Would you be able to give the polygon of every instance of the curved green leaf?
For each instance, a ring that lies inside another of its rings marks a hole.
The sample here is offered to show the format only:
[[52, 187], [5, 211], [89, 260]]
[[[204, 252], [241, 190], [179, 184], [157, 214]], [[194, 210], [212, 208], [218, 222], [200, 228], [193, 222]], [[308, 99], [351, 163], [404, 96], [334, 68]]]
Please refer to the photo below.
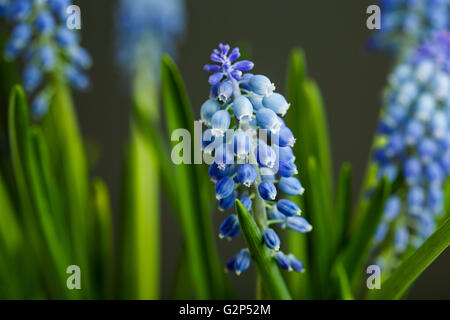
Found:
[[450, 218], [448, 218], [437, 231], [436, 231], [411, 255], [398, 267], [395, 270], [387, 280], [382, 283], [380, 290], [372, 290], [369, 295], [369, 299], [400, 299], [411, 285], [421, 274], [450, 244]]
[[[211, 187], [204, 167], [197, 165], [190, 165], [182, 164], [173, 167], [172, 181], [176, 181], [176, 186], [171, 183], [172, 190], [168, 190], [172, 198], [176, 199], [179, 204], [174, 206], [179, 211], [178, 216], [185, 241], [192, 283], [198, 298], [222, 298], [226, 296], [227, 287], [215, 245], [215, 240], [210, 213], [212, 200]], [[165, 56], [162, 60], [161, 71], [162, 94], [169, 138], [174, 130], [183, 128], [189, 130], [191, 136], [195, 138], [194, 129], [194, 119], [185, 87], [181, 76], [175, 64], [169, 57]], [[199, 150], [201, 139], [199, 134], [198, 139], [193, 140], [191, 153], [194, 157], [194, 150]], [[172, 141], [172, 146], [176, 144]]]
[[264, 245], [262, 235], [256, 223], [251, 215], [240, 201], [236, 199], [236, 208], [242, 232], [251, 255], [258, 269], [261, 279], [265, 294], [270, 299], [278, 299], [287, 300], [292, 299], [282, 276], [280, 270], [272, 256], [269, 249]]
[[386, 178], [383, 178], [378, 184], [372, 194], [360, 222], [356, 227], [350, 237], [350, 241], [346, 250], [343, 254], [343, 263], [352, 285], [356, 287], [360, 285], [359, 281], [364, 273], [363, 272], [363, 267], [368, 255], [373, 238], [377, 227], [381, 219], [385, 202], [390, 192], [390, 184]]

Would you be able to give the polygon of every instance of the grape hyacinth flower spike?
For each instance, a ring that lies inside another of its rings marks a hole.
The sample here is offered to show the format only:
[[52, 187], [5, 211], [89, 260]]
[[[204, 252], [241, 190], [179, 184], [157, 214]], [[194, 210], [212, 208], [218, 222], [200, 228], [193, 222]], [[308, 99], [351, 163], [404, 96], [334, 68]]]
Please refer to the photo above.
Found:
[[[204, 132], [202, 144], [204, 152], [215, 157], [209, 168], [210, 179], [215, 183], [216, 197], [219, 201], [220, 211], [230, 210], [233, 206], [235, 199], [239, 199], [258, 223], [263, 239], [261, 245], [272, 251], [274, 259], [282, 269], [304, 272], [303, 263], [291, 254], [285, 255], [281, 250], [282, 244], [274, 226], [287, 228], [300, 233], [308, 233], [313, 227], [303, 218], [299, 217], [302, 210], [293, 202], [282, 197], [303, 195], [304, 189], [296, 177], [297, 169], [294, 163], [295, 158], [292, 151], [295, 140], [291, 130], [287, 127], [281, 117], [285, 115], [290, 106], [282, 94], [274, 92], [275, 86], [266, 76], [247, 73], [255, 67], [252, 61], [240, 60], [240, 52], [238, 48], [231, 49], [228, 44], [220, 44], [218, 49], [214, 49], [210, 56], [213, 63], [205, 65], [204, 70], [210, 73], [208, 81], [211, 86], [209, 98], [202, 104], [200, 113], [202, 122], [207, 128]], [[241, 233], [238, 217], [232, 213], [225, 218], [220, 227], [219, 237], [231, 239], [238, 237]], [[246, 247], [228, 261], [226, 269], [239, 274], [249, 268], [251, 257]]]
[[176, 54], [176, 45], [178, 41], [183, 35], [186, 22], [184, 0], [135, 0], [131, 1], [127, 0], [120, 0], [118, 6], [116, 24], [118, 38], [116, 43], [116, 60], [123, 73], [129, 77], [134, 77], [139, 73], [139, 77], [144, 77], [148, 80], [159, 84], [159, 70], [162, 54], [169, 53], [173, 58]]
[[371, 46], [376, 49], [380, 49], [388, 52], [402, 55], [407, 54], [426, 39], [433, 33], [450, 29], [450, 0], [380, 0], [381, 14], [381, 28], [377, 30], [371, 40]]
[[402, 176], [402, 184], [395, 194], [388, 199], [384, 209], [384, 216], [376, 234], [375, 243], [383, 242], [391, 230], [394, 239], [393, 250], [389, 254], [394, 257], [402, 254], [409, 248], [416, 248], [431, 235], [435, 228], [436, 219], [443, 213], [444, 203], [444, 184], [450, 174], [450, 33], [445, 31], [436, 33], [421, 45], [416, 48], [412, 56], [404, 59], [394, 70], [390, 77], [389, 85], [384, 98], [385, 106], [379, 125], [379, 141], [383, 142], [377, 146], [374, 153], [374, 160], [380, 169], [380, 176], [386, 176], [392, 181]]
[[90, 67], [92, 63], [91, 58], [87, 51], [80, 46], [80, 38], [77, 32], [66, 27], [66, 20], [69, 16], [65, 10], [72, 4], [70, 0], [51, 0], [47, 1], [33, 0], [15, 0], [13, 1], [3, 1], [0, 5], [0, 18], [4, 18], [13, 26], [12, 33], [7, 43], [3, 53], [8, 60], [15, 60], [21, 58], [25, 65], [22, 82], [25, 89], [29, 94], [34, 96], [32, 107], [33, 114], [37, 117], [41, 117], [46, 113], [53, 94], [52, 82], [54, 78], [68, 83], [73, 87], [79, 90], [86, 90], [90, 85], [90, 81], [84, 71]]

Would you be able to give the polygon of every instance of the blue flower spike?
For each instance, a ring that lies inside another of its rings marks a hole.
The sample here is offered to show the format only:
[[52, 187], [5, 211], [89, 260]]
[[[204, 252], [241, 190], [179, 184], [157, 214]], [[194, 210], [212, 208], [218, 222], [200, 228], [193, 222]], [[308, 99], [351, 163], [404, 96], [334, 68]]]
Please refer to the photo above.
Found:
[[[298, 179], [294, 176], [298, 173], [292, 148], [295, 143], [295, 137], [282, 118], [287, 112], [290, 106], [282, 94], [275, 92], [275, 86], [267, 76], [249, 73], [254, 67], [253, 61], [239, 60], [240, 52], [238, 48], [232, 48], [227, 44], [219, 44], [218, 48], [213, 50], [210, 56], [212, 63], [205, 65], [204, 70], [209, 73], [208, 82], [211, 86], [209, 92], [209, 97], [200, 108], [201, 121], [206, 128], [202, 135], [203, 152], [215, 158], [209, 169], [209, 176], [215, 184], [216, 197], [219, 202], [219, 210], [232, 209], [235, 199], [240, 199], [246, 210], [257, 216], [263, 240], [262, 244], [274, 252], [273, 257], [282, 269], [301, 272], [303, 268], [301, 261], [292, 256], [280, 252], [281, 241], [273, 227], [288, 228], [299, 233], [309, 232], [312, 228], [306, 220], [297, 216], [301, 214], [301, 209], [292, 201], [285, 199], [277, 200], [280, 191], [286, 195], [295, 196], [304, 194], [304, 188]], [[248, 249], [244, 249], [228, 261], [226, 270], [239, 274], [249, 268], [251, 256]], [[233, 239], [241, 233], [237, 214], [231, 214], [220, 225], [219, 238]]]
[[5, 47], [3, 54], [8, 60], [22, 60], [25, 65], [22, 78], [23, 86], [31, 98], [33, 116], [40, 118], [47, 113], [52, 97], [54, 78], [60, 79], [78, 90], [85, 90], [90, 86], [90, 82], [84, 71], [91, 67], [92, 61], [87, 51], [80, 46], [80, 38], [75, 30], [67, 29], [66, 24], [67, 13], [65, 12], [66, 8], [72, 4], [70, 0], [55, 0], [49, 1], [27, 0], [17, 0], [13, 1], [0, 1], [0, 16], [13, 26], [12, 33]]
[[[386, 202], [382, 221], [377, 231], [378, 243], [392, 237], [387, 237], [387, 231], [393, 228], [393, 245], [398, 258], [409, 248], [413, 248], [425, 241], [435, 228], [435, 220], [443, 214], [444, 196], [444, 184], [450, 173], [449, 162], [445, 159], [450, 159], [450, 103], [450, 32], [442, 31], [428, 34], [422, 44], [400, 59], [400, 63], [393, 71], [384, 97], [385, 107], [380, 121], [379, 130], [380, 141], [385, 141], [376, 147], [373, 159], [380, 169], [379, 176], [385, 176], [393, 182], [402, 172], [403, 184]], [[450, 1], [433, 1], [432, 6], [439, 2], [443, 4], [448, 15]], [[430, 8], [423, 7], [424, 12]]]

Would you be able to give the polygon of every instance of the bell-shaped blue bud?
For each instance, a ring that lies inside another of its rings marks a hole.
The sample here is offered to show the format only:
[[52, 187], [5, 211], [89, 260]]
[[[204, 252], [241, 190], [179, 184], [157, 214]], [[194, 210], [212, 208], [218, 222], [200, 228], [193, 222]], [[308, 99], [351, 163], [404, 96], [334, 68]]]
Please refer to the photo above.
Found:
[[441, 167], [439, 163], [438, 163], [434, 161], [430, 163], [425, 167], [425, 175], [428, 180], [429, 183], [433, 185], [441, 185], [445, 177], [444, 172]]
[[234, 156], [233, 147], [231, 144], [227, 144], [223, 143], [224, 144], [219, 145], [215, 150], [214, 162], [217, 164], [219, 169], [223, 170], [229, 165], [233, 164], [234, 162]]
[[278, 185], [279, 189], [284, 193], [288, 195], [294, 196], [303, 194], [305, 190], [298, 179], [293, 177], [281, 177]]
[[292, 132], [288, 127], [284, 126], [283, 125], [280, 129], [279, 133], [276, 135], [276, 139], [272, 140], [276, 143], [281, 147], [293, 147], [295, 143], [296, 140]]
[[220, 211], [224, 211], [229, 209], [233, 207], [238, 196], [238, 191], [236, 190], [234, 190], [232, 194], [229, 196], [225, 198], [219, 200], [219, 209]]
[[250, 254], [248, 250], [249, 249], [242, 249], [236, 256], [234, 267], [236, 274], [238, 275], [242, 272], [248, 269], [250, 265]]
[[249, 94], [247, 97], [251, 103], [253, 107], [253, 110], [257, 111], [260, 109], [264, 108], [263, 102], [263, 97], [253, 94]]
[[302, 261], [297, 258], [291, 253], [287, 255], [287, 257], [291, 267], [294, 271], [303, 273], [305, 270]]
[[386, 153], [388, 157], [393, 157], [399, 154], [403, 151], [404, 147], [404, 139], [402, 135], [400, 133], [394, 132], [389, 138], [388, 145], [387, 143], [386, 149]]
[[256, 171], [253, 165], [247, 164], [244, 164], [240, 165], [237, 171], [237, 180], [243, 185], [247, 187], [250, 187], [254, 182], [257, 176]]
[[8, 14], [13, 20], [18, 21], [22, 21], [29, 17], [29, 16], [32, 12], [32, 4], [30, 1], [24, 0], [17, 0], [10, 3], [10, 8], [9, 6]]
[[410, 105], [412, 101], [414, 101], [417, 95], [419, 90], [417, 84], [413, 81], [408, 81], [404, 83], [403, 83], [399, 89], [399, 91], [397, 97], [397, 102], [402, 105], [405, 106], [409, 106], [409, 103]]
[[213, 99], [207, 99], [202, 105], [200, 111], [201, 116], [201, 120], [205, 123], [206, 126], [211, 126], [212, 121], [212, 117], [221, 109], [221, 105], [217, 100]]
[[280, 248], [280, 243], [281, 243], [280, 239], [274, 230], [270, 228], [267, 228], [263, 233], [263, 238], [264, 242], [268, 248], [273, 250], [278, 251]]
[[235, 131], [233, 136], [234, 150], [234, 151], [236, 155], [239, 159], [245, 159], [249, 153], [250, 149], [250, 138], [246, 132], [240, 129], [236, 131]]
[[275, 186], [272, 182], [264, 181], [259, 184], [258, 189], [260, 196], [265, 200], [269, 200], [267, 201], [274, 200], [275, 200], [277, 195], [277, 190]]
[[256, 113], [256, 116], [257, 124], [261, 127], [259, 128], [267, 130], [274, 134], [277, 134], [280, 130], [282, 123], [279, 119], [275, 113], [275, 112], [270, 109], [266, 108], [261, 108], [263, 109], [259, 109]]
[[436, 111], [433, 115], [430, 122], [430, 130], [432, 134], [435, 138], [440, 139], [444, 138], [448, 131], [449, 127], [448, 122], [449, 124], [449, 118], [445, 112], [441, 111]]
[[279, 161], [278, 174], [283, 177], [290, 177], [297, 174], [298, 173], [297, 168], [294, 162], [284, 161]]
[[233, 88], [232, 84], [228, 81], [223, 81], [218, 85], [217, 92], [217, 96], [219, 100], [219, 101], [226, 102], [227, 102], [232, 95], [233, 93]]
[[23, 76], [23, 84], [25, 89], [29, 92], [30, 92], [37, 88], [41, 82], [42, 78], [42, 73], [40, 69], [33, 63], [29, 63], [25, 68]]
[[248, 211], [250, 211], [252, 207], [252, 200], [247, 196], [242, 196], [240, 199], [241, 202], [247, 210]]
[[437, 155], [438, 151], [438, 147], [435, 141], [429, 138], [424, 138], [419, 144], [418, 149], [419, 150], [417, 150], [421, 160], [425, 163], [428, 163], [433, 160], [433, 158]]
[[212, 130], [212, 134], [216, 137], [222, 137], [228, 128], [229, 128], [231, 120], [230, 116], [228, 112], [224, 110], [219, 110], [212, 116], [211, 120]]
[[60, 27], [57, 31], [55, 35], [55, 39], [60, 46], [67, 49], [78, 42], [78, 38], [77, 33], [72, 30], [68, 29], [65, 27]]
[[231, 258], [230, 258], [226, 265], [226, 271], [233, 272], [235, 271], [235, 264], [236, 258], [235, 256]]
[[285, 254], [281, 251], [277, 251], [274, 255], [274, 259], [276, 260], [278, 264], [281, 269], [290, 271], [292, 270], [291, 267], [289, 260]]
[[74, 65], [68, 65], [65, 70], [65, 74], [67, 78], [69, 83], [79, 90], [84, 90], [88, 88], [90, 84], [90, 81], [88, 77], [78, 68], [73, 66]]
[[244, 123], [248, 123], [252, 120], [253, 114], [253, 108], [252, 104], [248, 98], [244, 96], [239, 96], [234, 99], [233, 104], [233, 108], [235, 117], [241, 122]]
[[39, 60], [44, 70], [52, 70], [56, 63], [56, 55], [54, 49], [49, 45], [45, 45], [39, 48], [39, 50], [38, 57], [39, 55]]
[[384, 220], [388, 222], [392, 221], [397, 218], [401, 210], [402, 205], [401, 200], [397, 195], [393, 195], [388, 198], [385, 205], [383, 214]]
[[241, 232], [238, 219], [236, 215], [235, 214], [231, 214], [226, 218], [225, 219], [220, 226], [219, 236], [221, 239], [224, 238], [232, 239], [238, 236]]
[[434, 74], [435, 68], [434, 64], [430, 61], [428, 60], [424, 60], [418, 64], [415, 70], [414, 75], [416, 79], [423, 83], [427, 83], [431, 78], [432, 75]]
[[55, 26], [55, 21], [53, 17], [50, 12], [46, 11], [43, 11], [37, 15], [35, 19], [35, 25], [39, 32], [45, 35], [50, 34], [53, 30]]
[[403, 172], [406, 181], [409, 185], [416, 184], [419, 180], [421, 178], [422, 166], [420, 160], [414, 157], [411, 157], [406, 160], [404, 165]]
[[435, 109], [435, 105], [436, 103], [434, 98], [431, 94], [427, 93], [423, 93], [418, 99], [415, 115], [416, 118], [423, 121], [427, 121], [430, 120], [431, 116], [433, 113]]
[[418, 231], [419, 235], [426, 239], [427, 238], [434, 232], [436, 227], [435, 222], [435, 218], [429, 211], [425, 211], [419, 216], [418, 227]]
[[438, 72], [434, 77], [431, 83], [431, 90], [435, 98], [440, 100], [448, 98], [448, 97], [450, 90], [450, 78], [448, 73], [446, 72]]
[[232, 194], [234, 190], [235, 184], [232, 178], [228, 176], [227, 176], [220, 178], [215, 185], [216, 197], [219, 200], [226, 198]]
[[438, 216], [443, 212], [444, 206], [444, 193], [441, 187], [439, 186], [430, 186], [428, 190], [427, 203], [428, 206], [432, 212], [433, 213]]
[[412, 120], [407, 123], [405, 127], [405, 133], [404, 131], [405, 140], [406, 144], [410, 145], [414, 145], [418, 143], [418, 142], [423, 136], [425, 132], [425, 129], [422, 122], [417, 120], [412, 119]]
[[289, 200], [285, 199], [282, 199], [277, 202], [277, 209], [283, 214], [288, 217], [299, 215], [301, 215], [301, 209], [293, 202]]
[[381, 222], [377, 227], [375, 231], [374, 238], [374, 242], [377, 244], [379, 244], [385, 240], [388, 232], [389, 231], [389, 227], [388, 223], [384, 222]]
[[288, 110], [290, 106], [287, 102], [284, 96], [278, 93], [274, 93], [270, 95], [266, 95], [263, 99], [263, 106], [272, 110], [276, 113], [282, 116], [284, 116]]
[[253, 76], [253, 74], [251, 73], [245, 73], [242, 77], [240, 81], [240, 85], [243, 89], [248, 90], [250, 90], [249, 81]]
[[394, 236], [394, 247], [396, 252], [398, 253], [402, 253], [407, 249], [409, 240], [409, 234], [408, 230], [405, 226], [401, 226], [396, 229]]
[[39, 118], [46, 114], [48, 110], [50, 102], [50, 98], [47, 92], [43, 91], [36, 96], [36, 97], [33, 102], [31, 107], [32, 109], [33, 115], [38, 118]]
[[[29, 42], [32, 36], [32, 31], [30, 25], [25, 23], [22, 23], [18, 25], [13, 29], [11, 36], [7, 45], [14, 49], [15, 53], [23, 49]], [[12, 55], [11, 57], [8, 58], [12, 58]]]
[[294, 155], [291, 147], [278, 147], [274, 149], [277, 152], [279, 160], [282, 161], [293, 162], [295, 161], [295, 157]]
[[255, 156], [258, 162], [262, 167], [273, 168], [275, 165], [277, 159], [275, 151], [269, 146], [264, 142], [260, 140], [256, 149], [255, 147]]
[[311, 231], [313, 227], [309, 224], [307, 220], [302, 217], [294, 216], [292, 217], [287, 217], [286, 222], [286, 227], [290, 229], [295, 231], [299, 233], [306, 233]]
[[275, 89], [275, 84], [271, 83], [270, 79], [263, 75], [254, 75], [254, 76], [250, 78], [249, 83], [250, 90], [259, 95], [265, 96], [270, 95], [271, 95]]
[[413, 186], [415, 187], [410, 188], [407, 194], [407, 198], [408, 212], [413, 215], [419, 215], [421, 212], [424, 204], [425, 198], [424, 189], [418, 186]]
[[228, 170], [225, 168], [221, 169], [216, 162], [214, 162], [210, 164], [208, 173], [210, 177], [213, 182], [216, 182], [221, 178], [228, 175]]

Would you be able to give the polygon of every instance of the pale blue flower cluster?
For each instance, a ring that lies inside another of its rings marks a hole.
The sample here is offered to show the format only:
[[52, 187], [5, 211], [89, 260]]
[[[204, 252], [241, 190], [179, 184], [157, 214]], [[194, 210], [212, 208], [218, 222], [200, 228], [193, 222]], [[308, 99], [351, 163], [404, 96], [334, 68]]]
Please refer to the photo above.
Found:
[[42, 116], [47, 111], [52, 94], [52, 87], [45, 78], [58, 77], [62, 80], [66, 81], [79, 90], [85, 90], [91, 83], [83, 71], [89, 68], [92, 63], [90, 56], [85, 49], [80, 46], [80, 41], [77, 31], [66, 28], [66, 20], [68, 16], [66, 10], [71, 4], [71, 0], [0, 0], [0, 16], [8, 21], [13, 27], [12, 33], [6, 45], [4, 52], [6, 58], [11, 60], [21, 57], [25, 65], [23, 73], [23, 85], [26, 91], [34, 95], [32, 110], [36, 116]]
[[381, 29], [377, 31], [372, 39], [372, 46], [394, 53], [417, 46], [428, 36], [433, 32], [446, 30], [450, 28], [450, 0], [380, 0], [381, 12]]
[[[247, 209], [255, 216], [254, 201], [262, 201], [266, 209], [264, 219], [256, 218], [261, 226], [264, 244], [273, 252], [274, 258], [282, 269], [303, 272], [303, 264], [293, 254], [285, 255], [280, 249], [281, 243], [276, 231], [269, 226], [276, 225], [302, 233], [308, 232], [313, 228], [304, 218], [300, 217], [301, 209], [289, 199], [278, 199], [281, 193], [285, 195], [294, 196], [303, 194], [304, 190], [299, 180], [293, 176], [298, 173], [292, 148], [296, 140], [291, 131], [285, 124], [282, 118], [287, 112], [289, 105], [283, 95], [276, 93], [274, 84], [264, 75], [254, 75], [246, 72], [252, 70], [254, 66], [253, 62], [246, 60], [238, 61], [240, 53], [238, 48], [231, 49], [228, 44], [220, 44], [218, 49], [214, 49], [210, 57], [214, 64], [205, 65], [204, 70], [211, 73], [209, 80], [211, 87], [210, 96], [201, 107], [201, 119], [207, 128], [203, 133], [203, 151], [215, 159], [209, 167], [209, 174], [215, 185], [216, 197], [219, 201], [220, 210], [225, 211], [234, 208], [235, 199], [239, 199]], [[231, 239], [241, 235], [237, 214], [229, 214], [220, 226], [219, 237]], [[250, 255], [248, 249], [243, 249], [227, 263], [227, 269], [238, 274], [250, 267]]]
[[415, 49], [414, 54], [396, 67], [390, 76], [389, 83], [384, 99], [386, 107], [379, 125], [379, 132], [384, 143], [375, 150], [374, 157], [380, 169], [380, 175], [387, 176], [392, 182], [401, 177], [402, 184], [396, 193], [387, 200], [383, 220], [376, 233], [376, 243], [383, 241], [392, 228], [395, 252], [400, 254], [410, 247], [417, 247], [434, 231], [436, 218], [443, 214], [444, 200], [443, 186], [450, 174], [450, 32], [444, 31], [435, 34], [427, 41]]
[[138, 62], [144, 60], [150, 63], [152, 70], [148, 70], [151, 75], [158, 75], [161, 56], [165, 53], [169, 53], [173, 56], [176, 52], [175, 47], [176, 42], [183, 34], [186, 22], [184, 0], [121, 0], [118, 7], [117, 16], [117, 25], [116, 25], [118, 37], [117, 46], [117, 60], [119, 64], [124, 70], [125, 74], [135, 74]]

